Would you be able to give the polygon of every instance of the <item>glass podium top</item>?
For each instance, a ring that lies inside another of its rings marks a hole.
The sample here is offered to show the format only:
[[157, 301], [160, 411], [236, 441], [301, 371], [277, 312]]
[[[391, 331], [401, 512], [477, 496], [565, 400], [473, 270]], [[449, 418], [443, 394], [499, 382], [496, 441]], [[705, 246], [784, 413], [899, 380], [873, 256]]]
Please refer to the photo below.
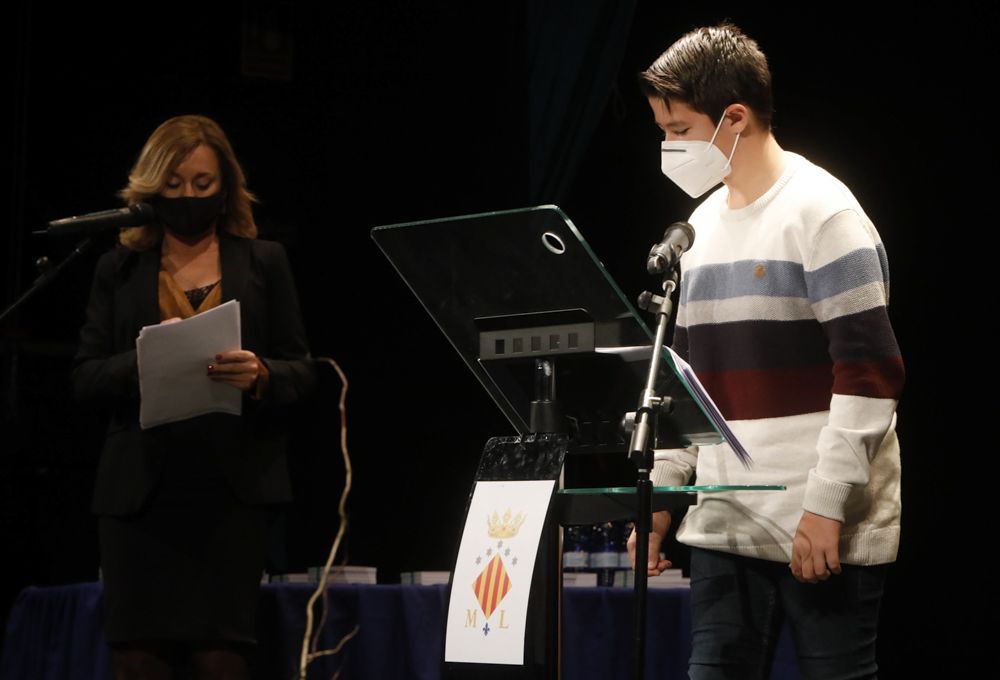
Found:
[[[654, 493], [714, 493], [752, 491], [783, 491], [787, 488], [783, 485], [686, 485], [684, 486], [665, 486], [653, 488]], [[560, 489], [557, 493], [564, 494], [594, 495], [598, 494], [611, 495], [624, 495], [636, 493], [636, 487], [597, 487], [593, 488], [582, 488]]]
[[[519, 434], [529, 434], [531, 402], [535, 394], [538, 358], [551, 359], [556, 372], [555, 397], [574, 428], [574, 436], [583, 442], [625, 444], [618, 429], [623, 414], [634, 410], [644, 386], [654, 335], [571, 221], [556, 205], [376, 227], [371, 236]], [[664, 349], [657, 389], [674, 400], [669, 432], [660, 434], [672, 446], [720, 443], [722, 437], [679, 377], [669, 353]]]
[[[635, 519], [637, 500], [635, 487], [561, 488], [556, 494], [554, 508], [556, 518], [562, 525], [578, 525]], [[786, 487], [781, 485], [703, 485], [699, 486], [679, 486], [653, 487], [652, 511], [675, 510], [697, 503], [698, 494], [784, 491]]]

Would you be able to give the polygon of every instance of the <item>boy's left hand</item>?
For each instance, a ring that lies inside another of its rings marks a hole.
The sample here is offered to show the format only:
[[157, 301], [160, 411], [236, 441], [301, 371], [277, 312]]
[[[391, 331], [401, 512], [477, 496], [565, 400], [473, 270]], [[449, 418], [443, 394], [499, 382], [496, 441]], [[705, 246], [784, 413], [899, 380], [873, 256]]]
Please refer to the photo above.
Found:
[[831, 573], [840, 575], [839, 546], [841, 522], [818, 515], [805, 510], [797, 527], [793, 542], [790, 569], [797, 580], [801, 582], [816, 583], [827, 580]]

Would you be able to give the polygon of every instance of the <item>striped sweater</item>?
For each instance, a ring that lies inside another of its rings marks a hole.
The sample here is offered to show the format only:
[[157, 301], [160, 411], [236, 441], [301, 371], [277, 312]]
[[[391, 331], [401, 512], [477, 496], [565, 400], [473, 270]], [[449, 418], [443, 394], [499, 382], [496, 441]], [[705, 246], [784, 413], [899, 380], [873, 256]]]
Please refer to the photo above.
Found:
[[886, 255], [878, 233], [850, 191], [834, 177], [797, 154], [786, 152], [786, 168], [780, 179], [759, 199], [742, 209], [728, 209], [726, 186], [711, 194], [689, 218], [698, 236], [684, 259], [674, 349], [687, 359], [754, 460], [752, 470], [746, 471], [726, 444], [657, 452], [653, 480], [658, 485], [684, 484], [696, 469], [698, 484], [785, 484], [788, 491], [704, 494], [679, 527], [678, 537], [683, 543], [771, 560], [789, 561], [793, 536], [804, 509], [842, 522], [841, 560], [850, 564], [877, 564], [894, 561], [898, 547], [900, 512], [900, 463], [894, 412], [904, 379], [903, 363], [887, 314], [889, 279]]

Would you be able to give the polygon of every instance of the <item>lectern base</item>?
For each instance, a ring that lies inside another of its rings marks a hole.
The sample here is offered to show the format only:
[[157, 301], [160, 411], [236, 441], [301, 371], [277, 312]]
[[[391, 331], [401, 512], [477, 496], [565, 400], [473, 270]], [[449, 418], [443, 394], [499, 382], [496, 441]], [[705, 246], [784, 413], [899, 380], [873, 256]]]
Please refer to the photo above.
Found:
[[[551, 506], [568, 448], [568, 437], [544, 434], [518, 438], [492, 438], [485, 446], [476, 477], [476, 486], [481, 482], [513, 482], [552, 481], [543, 523], [537, 544], [528, 597], [523, 643], [523, 664], [482, 663], [445, 661], [441, 677], [451, 680], [555, 680], [559, 678], [561, 565], [560, 525]], [[484, 583], [499, 583], [491, 588], [482, 584], [477, 592], [479, 607], [466, 608], [464, 604], [478, 585], [478, 578], [452, 582], [449, 625], [469, 626], [473, 619], [485, 637], [502, 625], [494, 601], [505, 585], [503, 579], [484, 572]], [[509, 532], [516, 523], [516, 517], [504, 518], [505, 508], [498, 508], [497, 544], [503, 543], [503, 531]], [[462, 652], [460, 639], [453, 630], [454, 637], [446, 642], [446, 650]], [[463, 543], [471, 539], [469, 526], [478, 527], [479, 516], [467, 521]], [[499, 545], [495, 554], [498, 558], [506, 547]], [[463, 622], [450, 621], [454, 617], [465, 617]], [[504, 558], [509, 566], [512, 557], [508, 555]]]

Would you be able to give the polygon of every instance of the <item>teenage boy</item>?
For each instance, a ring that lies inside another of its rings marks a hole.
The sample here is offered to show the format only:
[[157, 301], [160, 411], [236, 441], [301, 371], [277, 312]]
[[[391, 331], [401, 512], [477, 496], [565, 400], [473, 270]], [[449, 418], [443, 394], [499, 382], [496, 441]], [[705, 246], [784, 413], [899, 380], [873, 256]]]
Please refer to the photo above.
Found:
[[[753, 458], [752, 470], [745, 469], [726, 444], [658, 451], [652, 477], [655, 485], [685, 485], [696, 472], [698, 484], [783, 484], [788, 490], [704, 495], [679, 526], [678, 540], [691, 546], [692, 649], [690, 678], [766, 678], [781, 625], [787, 618], [792, 630], [804, 678], [874, 678], [878, 612], [887, 565], [896, 559], [900, 526], [900, 460], [895, 428], [896, 406], [904, 380], [903, 362], [887, 314], [889, 279], [886, 254], [876, 229], [845, 184], [799, 155], [783, 150], [773, 136], [771, 78], [767, 61], [755, 42], [731, 24], [696, 29], [680, 38], [639, 77], [663, 137], [660, 164], [665, 175], [693, 198], [724, 182], [689, 217], [698, 237], [685, 256], [673, 349], [687, 359]], [[671, 565], [658, 554], [672, 517], [667, 512], [654, 514], [647, 570], [652, 576]]]

